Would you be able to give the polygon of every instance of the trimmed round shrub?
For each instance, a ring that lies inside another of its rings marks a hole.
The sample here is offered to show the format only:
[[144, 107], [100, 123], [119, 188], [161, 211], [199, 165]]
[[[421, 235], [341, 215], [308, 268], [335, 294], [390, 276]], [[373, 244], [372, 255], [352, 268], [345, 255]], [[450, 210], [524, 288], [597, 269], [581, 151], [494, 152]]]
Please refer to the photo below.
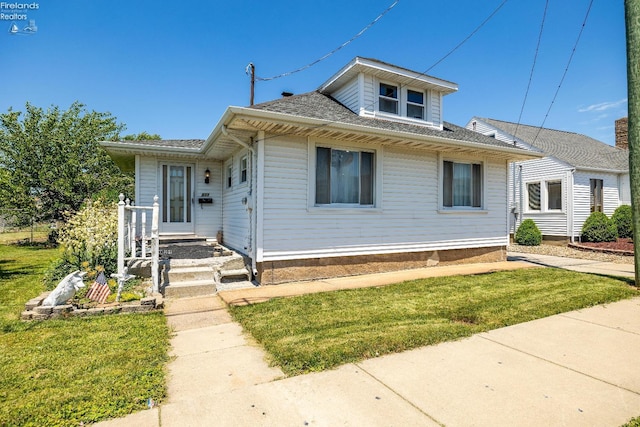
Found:
[[615, 241], [617, 237], [617, 231], [615, 223], [611, 220], [603, 212], [593, 212], [587, 219], [583, 225], [582, 230], [582, 241], [589, 242], [608, 242]]
[[526, 246], [539, 246], [542, 240], [542, 235], [535, 223], [532, 219], [525, 219], [520, 225], [517, 230], [515, 236], [515, 240], [518, 244]]
[[617, 234], [619, 238], [632, 238], [633, 236], [632, 207], [628, 205], [620, 205], [615, 211], [611, 218], [615, 225], [617, 230]]

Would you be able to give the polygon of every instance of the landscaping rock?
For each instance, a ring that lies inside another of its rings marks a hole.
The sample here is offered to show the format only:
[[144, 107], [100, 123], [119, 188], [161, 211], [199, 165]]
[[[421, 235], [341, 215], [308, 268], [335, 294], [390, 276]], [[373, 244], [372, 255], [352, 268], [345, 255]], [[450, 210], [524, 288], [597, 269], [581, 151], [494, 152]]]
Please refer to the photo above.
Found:
[[34, 312], [31, 318], [33, 320], [46, 320], [50, 318], [50, 314], [42, 314], [36, 313]]
[[36, 306], [33, 311], [37, 314], [42, 315], [48, 315], [52, 313], [53, 307], [51, 306]]
[[66, 314], [72, 311], [73, 310], [73, 306], [69, 304], [68, 305], [54, 306], [52, 309], [52, 314], [56, 314], [61, 315]]
[[31, 321], [33, 312], [29, 310], [25, 311], [24, 310], [21, 314], [21, 320], [25, 321], [30, 319]]
[[155, 307], [156, 302], [156, 298], [154, 297], [145, 297], [140, 300], [140, 304], [144, 306], [146, 305], [150, 305]]

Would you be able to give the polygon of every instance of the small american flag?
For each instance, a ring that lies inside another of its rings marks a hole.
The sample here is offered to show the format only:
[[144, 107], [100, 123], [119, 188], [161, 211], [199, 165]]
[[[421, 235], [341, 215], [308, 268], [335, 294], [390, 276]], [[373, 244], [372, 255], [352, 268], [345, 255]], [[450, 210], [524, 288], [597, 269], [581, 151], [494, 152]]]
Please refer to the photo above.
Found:
[[106, 279], [104, 272], [101, 272], [91, 286], [89, 290], [86, 295], [86, 297], [93, 301], [100, 303], [104, 303], [111, 292]]

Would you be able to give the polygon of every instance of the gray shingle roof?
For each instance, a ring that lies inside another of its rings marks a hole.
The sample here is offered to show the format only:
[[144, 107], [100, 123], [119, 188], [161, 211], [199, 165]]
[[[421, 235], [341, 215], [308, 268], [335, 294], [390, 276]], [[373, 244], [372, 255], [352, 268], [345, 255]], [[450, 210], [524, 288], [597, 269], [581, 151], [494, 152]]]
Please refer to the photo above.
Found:
[[[511, 135], [540, 150], [545, 154], [556, 158], [577, 168], [586, 168], [627, 171], [629, 168], [628, 151], [614, 147], [584, 135], [570, 132], [532, 126], [513, 123], [492, 119], [480, 118], [485, 122]], [[514, 135], [517, 128], [517, 135]]]
[[129, 141], [117, 141], [117, 143], [125, 145], [126, 144], [142, 147], [171, 148], [183, 148], [192, 149], [196, 150], [201, 148], [206, 140], [202, 139], [186, 139], [184, 140], [151, 140]]
[[291, 96], [255, 105], [250, 108], [316, 119], [327, 120], [338, 123], [350, 124], [401, 132], [412, 133], [418, 135], [439, 137], [461, 141], [483, 144], [490, 146], [515, 148], [512, 145], [447, 122], [443, 123], [443, 130], [435, 129], [430, 127], [375, 118], [361, 117], [330, 96], [315, 91], [297, 95]]

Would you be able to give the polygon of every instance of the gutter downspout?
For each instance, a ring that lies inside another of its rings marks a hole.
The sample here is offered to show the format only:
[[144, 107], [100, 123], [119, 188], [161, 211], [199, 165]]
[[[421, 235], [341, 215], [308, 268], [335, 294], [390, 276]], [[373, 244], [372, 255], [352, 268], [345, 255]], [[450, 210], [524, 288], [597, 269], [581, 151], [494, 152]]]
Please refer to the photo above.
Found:
[[575, 179], [574, 175], [576, 170], [576, 168], [570, 169], [568, 189], [570, 193], [567, 198], [568, 203], [569, 205], [567, 211], [567, 215], [569, 215], [570, 226], [570, 230], [571, 234], [570, 239], [571, 243], [575, 243], [575, 229], [574, 206], [574, 185]]
[[[524, 191], [523, 184], [522, 171], [523, 167], [521, 163], [519, 166], [518, 164], [519, 174], [519, 186], [520, 190], [519, 195], [519, 205], [518, 209], [519, 213], [518, 217], [518, 221], [516, 222], [516, 226], [522, 223], [522, 219], [524, 210], [523, 201], [524, 203], [523, 195]], [[517, 231], [517, 226], [516, 228]]]

